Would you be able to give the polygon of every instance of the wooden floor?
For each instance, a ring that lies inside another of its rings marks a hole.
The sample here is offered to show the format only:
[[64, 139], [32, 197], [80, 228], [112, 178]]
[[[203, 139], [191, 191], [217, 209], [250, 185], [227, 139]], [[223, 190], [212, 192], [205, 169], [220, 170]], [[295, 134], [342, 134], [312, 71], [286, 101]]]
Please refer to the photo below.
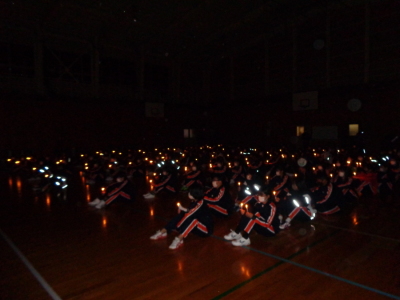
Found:
[[[54, 299], [281, 299], [400, 299], [400, 235], [399, 208], [382, 207], [376, 217], [369, 218], [364, 206], [358, 206], [352, 214], [328, 218], [317, 217], [312, 223], [295, 223], [288, 229], [269, 239], [252, 233], [250, 247], [235, 247], [221, 238], [236, 226], [239, 216], [235, 215], [227, 219], [217, 219], [214, 235], [208, 239], [190, 235], [179, 250], [167, 249], [174, 236], [169, 236], [167, 240], [151, 241], [148, 237], [162, 227], [176, 212], [175, 199], [157, 199], [147, 202], [140, 196], [133, 206], [117, 205], [100, 211], [88, 207], [87, 202], [99, 191], [86, 185], [79, 177], [72, 183], [66, 202], [46, 194], [35, 195], [27, 181], [23, 178], [3, 174], [0, 179], [0, 249], [1, 253], [0, 274], [0, 298], [9, 300]], [[143, 194], [143, 187], [138, 186], [138, 195]]]

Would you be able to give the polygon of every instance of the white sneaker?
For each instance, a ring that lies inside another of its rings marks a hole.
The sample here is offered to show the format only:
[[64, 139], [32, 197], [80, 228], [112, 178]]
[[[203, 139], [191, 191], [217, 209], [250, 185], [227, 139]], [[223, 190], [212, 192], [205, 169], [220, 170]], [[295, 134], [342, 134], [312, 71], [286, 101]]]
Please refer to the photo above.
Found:
[[224, 239], [229, 241], [241, 239], [242, 237], [242, 235], [240, 233], [238, 234], [232, 230], [230, 230], [232, 231], [228, 234], [224, 236]]
[[176, 249], [183, 245], [183, 238], [182, 240], [177, 237], [176, 236], [172, 243], [169, 247], [169, 249]]
[[95, 208], [100, 209], [104, 207], [105, 207], [106, 204], [104, 200], [100, 200], [100, 203], [95, 206]]
[[287, 228], [290, 227], [290, 223], [286, 222], [282, 224], [278, 227], [281, 229], [282, 229], [282, 230]]
[[245, 246], [250, 245], [250, 239], [248, 238], [246, 239], [242, 237], [241, 238], [236, 240], [232, 241], [232, 245], [237, 246]]
[[152, 194], [150, 192], [142, 195], [145, 197], [146, 197]]
[[144, 196], [144, 198], [149, 199], [155, 198], [155, 195], [154, 194], [150, 194], [146, 196]]
[[154, 240], [163, 239], [167, 237], [167, 232], [161, 232], [161, 230], [158, 230], [155, 234], [150, 237], [150, 239]]
[[97, 198], [96, 199], [88, 203], [88, 205], [93, 206], [95, 206], [99, 204], [100, 203], [100, 199], [98, 198]]

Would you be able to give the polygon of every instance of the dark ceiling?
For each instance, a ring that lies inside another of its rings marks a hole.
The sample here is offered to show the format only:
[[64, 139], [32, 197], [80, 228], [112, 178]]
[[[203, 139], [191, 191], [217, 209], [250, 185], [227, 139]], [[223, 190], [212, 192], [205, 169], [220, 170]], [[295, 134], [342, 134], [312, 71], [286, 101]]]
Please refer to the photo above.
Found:
[[366, 2], [362, 0], [343, 0], [337, 1], [321, 0], [155, 0], [9, 0], [0, 2], [0, 33], [6, 41], [31, 42], [36, 38], [43, 39], [55, 38], [73, 43], [85, 42], [102, 47], [112, 47], [133, 50], [137, 52], [144, 51], [147, 55], [172, 58], [178, 60], [208, 60], [215, 55], [237, 50], [253, 40], [277, 34], [289, 26], [300, 24], [329, 9], [338, 9]]

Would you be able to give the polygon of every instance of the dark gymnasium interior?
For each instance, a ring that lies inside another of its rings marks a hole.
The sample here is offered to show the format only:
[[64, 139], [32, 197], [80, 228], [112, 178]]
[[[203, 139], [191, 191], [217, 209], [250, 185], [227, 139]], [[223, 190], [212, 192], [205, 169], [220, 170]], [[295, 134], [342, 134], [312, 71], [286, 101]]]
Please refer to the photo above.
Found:
[[[176, 202], [189, 203], [186, 192], [148, 200], [143, 195], [153, 189], [158, 176], [157, 162], [173, 162], [181, 180], [192, 157], [203, 161], [202, 169], [207, 176], [206, 188], [211, 186], [211, 170], [222, 156], [230, 168], [235, 155], [247, 162], [259, 159], [266, 169], [262, 184], [267, 184], [279, 164], [285, 164], [290, 180], [296, 180], [300, 158], [305, 158], [311, 173], [322, 161], [334, 178], [335, 163], [341, 161], [357, 179], [365, 178], [393, 160], [400, 171], [400, 1], [395, 0], [0, 0], [0, 300], [92, 299], [400, 299], [400, 175], [387, 202], [379, 192], [368, 198], [360, 191], [356, 201], [336, 215], [326, 216], [319, 214], [310, 223], [295, 222], [271, 238], [252, 232], [250, 246], [234, 247], [223, 236], [237, 225], [241, 213], [235, 212], [227, 218], [215, 218], [214, 233], [206, 239], [190, 234], [182, 247], [175, 250], [167, 249], [172, 239], [153, 241], [148, 238], [176, 214]], [[102, 162], [108, 180], [118, 166], [128, 168], [139, 157], [147, 164], [143, 178], [130, 178], [136, 190], [135, 201], [95, 209], [87, 203], [101, 195], [108, 181], [91, 184], [88, 175], [95, 162]], [[68, 187], [59, 194], [54, 189], [35, 186], [37, 171], [48, 164], [58, 171], [63, 165], [68, 175]], [[239, 193], [240, 183], [227, 184], [233, 200]]]

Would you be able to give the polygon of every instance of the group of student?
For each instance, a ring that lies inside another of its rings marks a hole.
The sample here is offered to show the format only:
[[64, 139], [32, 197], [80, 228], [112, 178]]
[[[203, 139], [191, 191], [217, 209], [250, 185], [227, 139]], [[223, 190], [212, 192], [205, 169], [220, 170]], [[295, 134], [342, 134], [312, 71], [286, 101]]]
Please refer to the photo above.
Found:
[[[280, 151], [266, 158], [259, 154], [237, 154], [230, 163], [222, 153], [213, 152], [216, 157], [199, 163], [200, 158], [188, 151], [185, 160], [180, 161], [165, 157], [159, 168], [151, 169], [151, 174], [155, 171], [159, 172], [152, 191], [143, 195], [144, 199], [163, 198], [167, 194], [174, 195], [187, 192], [190, 203], [188, 207], [178, 206], [178, 214], [161, 229], [151, 236], [152, 240], [164, 239], [172, 231], [178, 232], [169, 249], [176, 249], [183, 245], [183, 241], [191, 232], [201, 236], [210, 236], [213, 232], [215, 216], [230, 217], [239, 211], [240, 219], [236, 228], [225, 235], [224, 239], [230, 241], [235, 246], [243, 246], [250, 245], [250, 233], [254, 230], [265, 237], [274, 236], [291, 225], [292, 220], [304, 222], [314, 219], [316, 215], [330, 216], [350, 209], [361, 201], [369, 205], [373, 202], [391, 203], [400, 177], [399, 159], [396, 152], [373, 159], [360, 154], [351, 156], [343, 153], [339, 156], [337, 151], [302, 153], [301, 157]], [[96, 199], [88, 204], [100, 209], [118, 199], [129, 200], [134, 199], [134, 189], [129, 179], [133, 176], [147, 176], [149, 168], [142, 165], [143, 159], [137, 164], [116, 173], [116, 181], [108, 189], [104, 200]], [[180, 173], [179, 166], [184, 167], [186, 171]]]

